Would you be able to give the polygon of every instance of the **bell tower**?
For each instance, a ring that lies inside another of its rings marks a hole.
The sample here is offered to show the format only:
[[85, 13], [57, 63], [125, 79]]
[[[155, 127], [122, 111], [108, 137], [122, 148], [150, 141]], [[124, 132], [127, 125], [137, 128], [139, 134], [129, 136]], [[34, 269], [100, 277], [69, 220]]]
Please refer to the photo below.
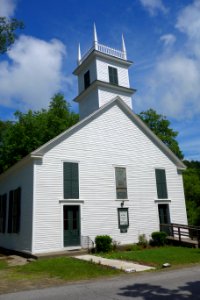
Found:
[[117, 50], [101, 44], [98, 41], [97, 33], [95, 24], [94, 23], [93, 40], [93, 46], [82, 56], [81, 54], [80, 43], [78, 49], [78, 54], [77, 67], [72, 74], [78, 76], [78, 96], [73, 100], [79, 103], [79, 107], [80, 119], [83, 119], [102, 106], [117, 96], [121, 97], [124, 102], [132, 109], [132, 94], [136, 91], [130, 87], [128, 69], [133, 63], [127, 59], [127, 54], [124, 39], [122, 34], [122, 50]]

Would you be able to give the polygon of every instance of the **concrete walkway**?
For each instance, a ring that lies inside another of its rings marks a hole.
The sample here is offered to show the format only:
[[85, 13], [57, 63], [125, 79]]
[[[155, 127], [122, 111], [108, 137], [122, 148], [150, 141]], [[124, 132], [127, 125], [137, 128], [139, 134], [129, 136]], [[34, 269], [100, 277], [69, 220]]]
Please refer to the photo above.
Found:
[[126, 261], [111, 259], [103, 258], [98, 256], [90, 255], [78, 255], [80, 256], [75, 256], [75, 258], [86, 261], [94, 262], [94, 263], [103, 265], [122, 270], [128, 273], [134, 272], [138, 272], [150, 270], [154, 270], [156, 268], [143, 265], [130, 262]]

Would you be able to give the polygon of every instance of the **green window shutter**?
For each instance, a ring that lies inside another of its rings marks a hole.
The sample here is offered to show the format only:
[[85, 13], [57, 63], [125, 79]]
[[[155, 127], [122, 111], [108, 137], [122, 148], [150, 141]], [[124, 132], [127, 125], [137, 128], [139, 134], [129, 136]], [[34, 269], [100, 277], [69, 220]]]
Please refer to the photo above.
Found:
[[75, 163], [65, 162], [63, 166], [64, 178], [64, 199], [79, 199], [79, 178], [78, 163]]
[[16, 189], [15, 206], [16, 204], [16, 224], [14, 232], [17, 233], [21, 232], [20, 231], [20, 227], [21, 213], [21, 188], [19, 187], [20, 188]]
[[0, 195], [0, 232], [3, 233], [5, 232], [4, 224], [5, 218], [4, 206], [5, 207], [4, 195]]
[[117, 69], [109, 66], [108, 68], [109, 74], [109, 81], [110, 83], [118, 85], [118, 78]]
[[2, 206], [2, 213], [3, 217], [2, 226], [2, 232], [5, 233], [6, 227], [6, 220], [7, 204], [7, 194], [4, 194], [2, 197], [2, 203], [3, 201]]
[[78, 164], [76, 163], [72, 163], [72, 199], [79, 199], [79, 179], [78, 168]]
[[12, 219], [13, 211], [12, 213], [13, 209], [13, 198], [14, 192], [12, 189], [9, 193], [9, 206], [8, 221], [8, 233], [11, 233], [12, 231]]
[[158, 199], [166, 199], [168, 198], [167, 187], [166, 178], [166, 174], [164, 169], [158, 169], [154, 170], [156, 171], [156, 179], [157, 189], [157, 193]]

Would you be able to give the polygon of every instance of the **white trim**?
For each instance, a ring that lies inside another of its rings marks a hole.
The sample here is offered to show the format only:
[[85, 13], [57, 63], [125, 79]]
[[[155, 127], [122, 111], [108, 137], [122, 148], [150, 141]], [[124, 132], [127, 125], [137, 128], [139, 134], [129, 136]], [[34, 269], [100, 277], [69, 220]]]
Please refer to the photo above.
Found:
[[60, 198], [59, 203], [64, 204], [72, 204], [76, 205], [77, 204], [84, 203], [84, 200], [74, 199], [61, 199]]
[[154, 199], [154, 202], [160, 204], [166, 204], [171, 203], [171, 199]]
[[35, 182], [36, 184], [36, 179], [37, 175], [35, 162], [33, 162], [33, 183], [32, 181], [33, 187], [32, 204], [32, 233], [31, 248], [31, 252], [34, 253], [35, 247], [35, 225], [34, 227], [35, 221], [34, 223], [35, 215], [35, 200], [36, 202], [35, 196], [36, 186]]

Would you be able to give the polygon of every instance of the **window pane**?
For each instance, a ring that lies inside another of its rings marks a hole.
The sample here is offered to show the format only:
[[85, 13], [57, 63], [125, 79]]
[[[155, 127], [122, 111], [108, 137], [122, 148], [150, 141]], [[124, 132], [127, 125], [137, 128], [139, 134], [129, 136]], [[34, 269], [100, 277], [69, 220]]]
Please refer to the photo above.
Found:
[[115, 170], [116, 183], [116, 187], [117, 199], [127, 199], [127, 190], [126, 173], [126, 168], [120, 167], [116, 167]]

